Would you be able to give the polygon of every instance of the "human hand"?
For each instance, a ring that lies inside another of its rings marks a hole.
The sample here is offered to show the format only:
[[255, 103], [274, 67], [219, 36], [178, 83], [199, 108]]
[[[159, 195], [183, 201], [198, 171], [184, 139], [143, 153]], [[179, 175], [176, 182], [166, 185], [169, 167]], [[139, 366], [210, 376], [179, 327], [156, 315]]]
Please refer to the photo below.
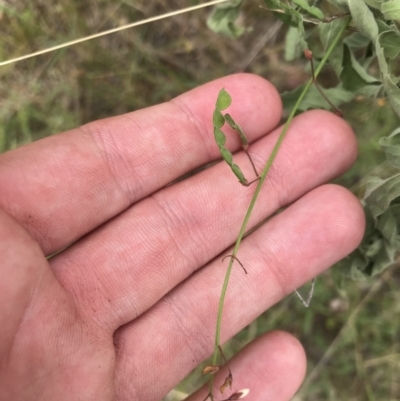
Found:
[[[212, 352], [217, 307], [226, 267], [220, 258], [234, 242], [254, 189], [242, 187], [227, 166], [221, 163], [170, 186], [166, 185], [194, 169], [219, 158], [213, 136], [211, 116], [218, 91], [225, 86], [235, 99], [230, 111], [252, 142], [250, 152], [257, 168], [261, 170], [278, 136], [281, 107], [279, 95], [269, 83], [257, 76], [240, 74], [206, 84], [167, 103], [114, 118], [98, 121], [68, 132], [36, 142], [0, 156], [0, 251], [1, 257], [0, 306], [0, 400], [47, 400], [145, 401], [158, 400]], [[226, 299], [221, 337], [225, 341], [286, 295], [352, 251], [362, 238], [364, 225], [362, 208], [356, 198], [342, 187], [324, 184], [344, 172], [356, 158], [356, 141], [349, 126], [341, 119], [325, 111], [311, 111], [294, 120], [262, 190], [249, 224], [249, 229], [285, 205], [291, 205], [243, 240], [239, 257], [249, 272], [245, 276], [240, 268], [234, 268]], [[236, 389], [251, 388], [251, 400], [289, 400], [300, 385], [305, 372], [305, 355], [297, 340], [282, 331], [262, 335], [230, 361]], [[244, 153], [238, 153], [234, 158], [248, 176], [253, 172]], [[205, 387], [190, 397], [190, 401], [203, 401], [208, 391]], [[237, 137], [229, 134], [228, 147], [233, 150], [241, 148]], [[57, 255], [47, 261], [45, 256], [59, 251]]]

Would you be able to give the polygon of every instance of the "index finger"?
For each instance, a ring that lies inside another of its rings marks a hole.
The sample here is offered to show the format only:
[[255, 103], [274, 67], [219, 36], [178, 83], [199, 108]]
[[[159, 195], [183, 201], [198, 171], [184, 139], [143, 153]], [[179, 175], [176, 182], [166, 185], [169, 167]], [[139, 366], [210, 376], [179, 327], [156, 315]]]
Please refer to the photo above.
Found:
[[[98, 121], [56, 136], [41, 140], [0, 156], [0, 206], [17, 219], [37, 240], [46, 254], [58, 251], [113, 217], [134, 203], [186, 173], [219, 157], [218, 148], [213, 141], [212, 115], [217, 94], [223, 86], [232, 94], [234, 100], [230, 110], [235, 119], [243, 128], [250, 141], [259, 138], [277, 125], [281, 116], [281, 103], [279, 95], [272, 85], [260, 77], [248, 74], [239, 74], [219, 79], [195, 89], [167, 103], [115, 117]], [[233, 150], [240, 148], [240, 140], [228, 138], [228, 146]]]

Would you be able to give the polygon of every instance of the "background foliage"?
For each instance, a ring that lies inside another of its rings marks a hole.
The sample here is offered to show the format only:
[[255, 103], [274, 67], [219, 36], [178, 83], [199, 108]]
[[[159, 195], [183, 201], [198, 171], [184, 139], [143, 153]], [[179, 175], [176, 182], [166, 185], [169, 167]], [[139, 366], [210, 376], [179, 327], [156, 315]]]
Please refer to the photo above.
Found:
[[[206, 20], [211, 10], [202, 10], [107, 36], [66, 49], [0, 68], [0, 152], [93, 120], [130, 111], [168, 100], [178, 94], [217, 77], [240, 71], [254, 72], [268, 79], [282, 92], [292, 92], [309, 78], [310, 71], [308, 62], [301, 58], [296, 46], [287, 38], [295, 37], [293, 29], [286, 27], [271, 13], [258, 7], [265, 4], [261, 1], [246, 1], [237, 13], [238, 31], [242, 36], [236, 40], [216, 34], [207, 28]], [[308, 310], [294, 297], [289, 297], [268, 311], [235, 338], [226, 348], [227, 355], [235, 352], [258, 335], [270, 329], [285, 329], [295, 334], [305, 346], [309, 364], [308, 378], [295, 400], [393, 401], [400, 399], [400, 318], [400, 275], [396, 264], [380, 275], [361, 281], [344, 280], [337, 288], [339, 276], [326, 273], [318, 280], [313, 302]], [[10, 0], [6, 3], [0, 1], [0, 61], [140, 19], [200, 3], [196, 1], [170, 0], [127, 0], [123, 1], [93, 0], [82, 1], [76, 0]], [[355, 167], [337, 182], [350, 188], [360, 197], [364, 196], [367, 182], [372, 175], [382, 182], [397, 174], [396, 166], [385, 160], [384, 153], [396, 143], [399, 123], [386, 98], [380, 93], [373, 99], [361, 91], [351, 100], [338, 93], [345, 119], [351, 123], [359, 139], [360, 155]], [[195, 371], [169, 397], [174, 400], [194, 390], [200, 383], [201, 375]], [[319, 83], [332, 91], [339, 85], [333, 65], [321, 74]], [[319, 36], [314, 33], [306, 38], [315, 55], [323, 50]], [[378, 77], [376, 65], [371, 64], [367, 75], [360, 78], [372, 86]], [[348, 54], [346, 68], [353, 73], [360, 69]], [[376, 200], [376, 194], [372, 185], [368, 196]], [[395, 201], [391, 213], [398, 214], [398, 207]], [[285, 103], [290, 106], [290, 95], [286, 95]], [[355, 47], [353, 42], [347, 44], [349, 49]]]

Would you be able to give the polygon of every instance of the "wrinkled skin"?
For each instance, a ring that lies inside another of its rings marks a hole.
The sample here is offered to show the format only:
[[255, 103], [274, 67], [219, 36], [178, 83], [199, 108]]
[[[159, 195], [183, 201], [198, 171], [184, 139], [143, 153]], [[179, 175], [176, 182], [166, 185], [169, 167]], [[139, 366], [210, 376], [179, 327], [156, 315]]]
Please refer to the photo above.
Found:
[[[220, 263], [234, 242], [254, 189], [241, 186], [226, 164], [221, 163], [172, 185], [166, 185], [196, 168], [219, 158], [212, 131], [212, 114], [217, 93], [223, 86], [232, 94], [233, 102], [229, 112], [243, 128], [251, 143], [250, 152], [257, 168], [260, 172], [280, 132], [281, 105], [278, 93], [268, 82], [254, 75], [242, 74], [223, 78], [202, 86], [167, 103], [121, 116], [95, 122], [65, 133], [41, 140], [0, 156], [0, 325], [0, 400], [49, 400], [144, 401], [159, 400], [189, 372], [212, 353], [217, 306], [227, 262]], [[362, 238], [365, 219], [358, 201], [346, 189], [326, 183], [344, 172], [356, 158], [356, 142], [350, 127], [341, 119], [325, 111], [311, 111], [295, 119], [266, 181], [249, 224], [253, 226], [283, 206], [289, 206], [245, 239], [238, 255], [248, 271], [246, 276], [239, 266], [234, 268], [228, 290], [224, 312], [222, 339], [227, 340], [277, 301], [352, 251]], [[251, 400], [289, 401], [300, 385], [305, 373], [305, 355], [298, 341], [287, 333], [276, 331], [260, 337], [233, 358], [234, 389], [250, 388]], [[239, 152], [234, 158], [248, 177], [254, 174], [245, 154]], [[238, 138], [227, 130], [229, 150], [241, 150]], [[190, 401], [202, 401], [207, 393], [206, 387], [189, 397]], [[45, 255], [60, 252], [48, 261]], [[215, 380], [220, 384], [223, 373]]]

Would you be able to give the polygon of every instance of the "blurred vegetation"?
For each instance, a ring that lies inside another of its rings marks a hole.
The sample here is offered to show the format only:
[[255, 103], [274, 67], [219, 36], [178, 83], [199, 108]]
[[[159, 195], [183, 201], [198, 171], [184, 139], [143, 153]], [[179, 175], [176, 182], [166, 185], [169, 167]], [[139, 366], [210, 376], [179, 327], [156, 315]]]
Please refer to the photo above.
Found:
[[[134, 28], [0, 68], [0, 152], [72, 128], [96, 119], [120, 114], [162, 102], [203, 83], [230, 73], [241, 71], [253, 72], [267, 78], [281, 91], [293, 89], [309, 78], [306, 61], [284, 62], [284, 42], [285, 30], [267, 11], [259, 8], [257, 2], [248, 2], [242, 14], [242, 25], [251, 28], [237, 41], [221, 37], [208, 30], [205, 23], [209, 10], [201, 10]], [[339, 291], [328, 272], [318, 279], [313, 302], [306, 310], [295, 296], [288, 297], [263, 315], [226, 346], [226, 354], [231, 355], [257, 336], [270, 329], [283, 329], [295, 334], [305, 346], [309, 364], [308, 379], [294, 400], [393, 401], [400, 399], [400, 275], [396, 265], [381, 276], [361, 282], [346, 281]], [[165, 0], [127, 0], [123, 1], [89, 0], [82, 2], [78, 0], [9, 0], [6, 5], [0, 1], [0, 60], [4, 60], [145, 18], [197, 4], [199, 1]], [[345, 119], [351, 123], [359, 139], [360, 156], [355, 166], [338, 181], [357, 192], [360, 182], [370, 170], [379, 169], [384, 158], [377, 139], [388, 134], [399, 124], [385, 99], [368, 100], [358, 98], [343, 108]], [[178, 399], [178, 394], [188, 394], [201, 384], [201, 375], [197, 370], [180, 384], [171, 399]], [[332, 85], [328, 71], [321, 76], [324, 86]]]

